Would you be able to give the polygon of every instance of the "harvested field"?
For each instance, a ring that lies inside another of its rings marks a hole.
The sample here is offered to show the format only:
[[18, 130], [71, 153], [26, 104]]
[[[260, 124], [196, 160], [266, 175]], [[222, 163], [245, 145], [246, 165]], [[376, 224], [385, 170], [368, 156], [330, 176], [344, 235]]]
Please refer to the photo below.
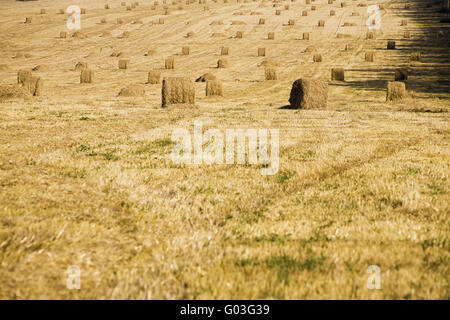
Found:
[[[67, 14], [59, 14], [75, 1], [3, 1], [0, 13], [0, 286], [0, 299], [449, 299], [449, 258], [450, 74], [449, 25], [439, 6], [424, 0], [292, 1], [141, 1], [137, 4], [112, 0], [102, 2], [82, 1], [81, 30], [67, 30]], [[245, 156], [244, 164], [177, 164], [170, 155], [179, 142], [172, 139], [173, 131], [185, 129], [193, 136], [194, 123], [203, 122], [203, 133], [214, 128], [224, 134], [227, 129], [279, 129], [279, 168], [273, 176], [260, 174], [268, 165]], [[66, 287], [67, 267], [78, 266], [81, 271], [81, 290], [70, 290]], [[367, 268], [373, 264], [381, 269], [381, 288], [373, 291], [367, 287]], [[382, 4], [380, 30], [367, 27], [369, 5]], [[394, 82], [396, 70], [408, 69], [407, 77]], [[94, 71], [94, 81], [84, 81], [81, 72]], [[310, 79], [319, 83], [298, 83], [291, 94], [295, 80]], [[19, 70], [31, 70], [37, 66], [47, 66], [18, 77]], [[388, 41], [395, 41], [395, 50], [387, 50]]]

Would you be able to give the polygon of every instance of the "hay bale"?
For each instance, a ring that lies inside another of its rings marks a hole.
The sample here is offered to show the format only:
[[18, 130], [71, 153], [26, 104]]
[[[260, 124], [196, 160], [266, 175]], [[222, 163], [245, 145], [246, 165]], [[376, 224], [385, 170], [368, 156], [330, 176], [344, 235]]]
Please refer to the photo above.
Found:
[[161, 72], [156, 70], [152, 70], [148, 72], [148, 84], [159, 84], [161, 80]]
[[43, 87], [43, 82], [41, 78], [32, 76], [31, 77], [27, 77], [22, 84], [25, 89], [33, 96], [40, 96], [42, 95]]
[[352, 16], [359, 16], [361, 15], [357, 12], [352, 12]]
[[290, 26], [294, 26], [295, 24], [295, 20], [293, 19], [289, 19], [288, 22], [289, 27]]
[[189, 55], [190, 53], [190, 47], [186, 46], [185, 46], [183, 47], [182, 48], [182, 55]]
[[347, 51], [351, 51], [355, 50], [355, 45], [351, 44], [346, 44], [344, 50]]
[[315, 51], [317, 49], [313, 46], [309, 46], [305, 48], [304, 52], [307, 53], [311, 53]]
[[437, 39], [443, 39], [445, 36], [444, 32], [442, 31], [438, 31], [436, 34]]
[[277, 72], [275, 68], [271, 67], [266, 67], [265, 70], [265, 80], [277, 80]]
[[107, 22], [106, 18], [102, 18], [100, 22], [102, 24], [106, 24]]
[[121, 36], [120, 38], [129, 38], [130, 34], [130, 32], [128, 31], [124, 31]]
[[71, 37], [78, 39], [82, 39], [86, 38], [86, 35], [79, 31], [77, 31], [71, 35], [73, 36]]
[[331, 80], [336, 81], [345, 81], [345, 73], [344, 68], [340, 68], [340, 67], [338, 68], [332, 68], [331, 71]]
[[75, 66], [74, 70], [77, 71], [82, 71], [88, 68], [88, 64], [85, 62], [78, 62]]
[[131, 85], [127, 87], [121, 89], [118, 95], [120, 96], [127, 97], [141, 97], [145, 96], [145, 87], [142, 85]]
[[87, 69], [85, 69], [81, 71], [80, 76], [80, 83], [93, 83], [94, 75], [94, 74], [93, 70]]
[[366, 39], [374, 39], [374, 32], [372, 31], [368, 31], [366, 37]]
[[404, 36], [402, 36], [406, 39], [409, 39], [411, 36], [410, 31], [405, 31], [404, 34]]
[[405, 84], [404, 82], [396, 81], [392, 82], [388, 82], [387, 88], [386, 101], [387, 102], [393, 102], [400, 101], [406, 98], [407, 98], [407, 94]]
[[308, 16], [308, 12], [305, 10], [303, 11], [302, 12], [302, 16]]
[[275, 33], [273, 32], [269, 32], [268, 35], [268, 39], [270, 40], [274, 40], [275, 36]]
[[25, 23], [26, 24], [30, 24], [32, 21], [32, 17], [26, 17], [25, 20], [24, 24]]
[[324, 27], [325, 25], [325, 21], [323, 20], [319, 20], [318, 25], [320, 27]]
[[32, 71], [27, 69], [22, 69], [18, 71], [17, 77], [17, 81], [19, 84], [23, 84], [26, 79], [30, 77], [32, 77]]
[[175, 65], [174, 64], [174, 57], [169, 57], [165, 59], [165, 69], [174, 69]]
[[341, 2], [341, 7], [343, 7], [341, 8], [346, 7], [346, 3], [345, 2]]
[[124, 69], [124, 70], [129, 68], [130, 60], [128, 59], [121, 59], [118, 61], [118, 65], [119, 69]]
[[67, 32], [65, 31], [61, 31], [60, 34], [60, 38], [67, 38]]
[[216, 76], [210, 73], [206, 73], [204, 74], [195, 80], [195, 82], [205, 82], [209, 80], [215, 80], [217, 79]]
[[206, 83], [206, 96], [223, 96], [222, 83], [220, 80], [207, 80]]
[[408, 21], [406, 20], [402, 20], [401, 22], [401, 26], [407, 26], [408, 25]]
[[241, 31], [237, 31], [236, 34], [235, 38], [239, 38], [238, 39], [243, 37], [243, 32]]
[[408, 70], [404, 68], [399, 69], [395, 70], [395, 74], [394, 75], [395, 81], [406, 81], [408, 78]]
[[420, 62], [421, 62], [421, 52], [413, 52], [411, 55], [411, 61]]
[[185, 37], [188, 38], [194, 37], [195, 35], [196, 34], [192, 31], [191, 31], [187, 33]]
[[224, 59], [219, 59], [217, 62], [217, 68], [227, 68], [228, 66], [228, 60]]
[[227, 47], [222, 47], [221, 50], [221, 55], [228, 55], [229, 53], [229, 48]]
[[281, 15], [281, 10], [276, 10], [275, 14], [277, 15]]
[[310, 34], [306, 32], [304, 33], [303, 34], [303, 40], [309, 40], [310, 38]]
[[336, 13], [335, 10], [330, 10], [330, 16], [335, 16]]
[[46, 14], [46, 9], [40, 9], [40, 14]]
[[164, 19], [163, 18], [159, 18], [158, 23], [160, 24], [164, 24]]
[[104, 7], [106, 9], [110, 9], [110, 5], [109, 4], [105, 4]]
[[166, 107], [172, 104], [195, 104], [195, 89], [194, 82], [188, 78], [178, 77], [163, 78], [162, 89], [162, 107]]
[[374, 62], [374, 53], [372, 52], [366, 52], [365, 55], [365, 61], [368, 62]]
[[396, 42], [392, 40], [389, 40], [387, 44], [387, 50], [395, 50], [396, 48]]
[[311, 79], [298, 79], [293, 83], [291, 91], [289, 100], [291, 107], [298, 109], [299, 108], [305, 109], [318, 108], [325, 108], [327, 104], [328, 96], [328, 84], [325, 80]]
[[4, 101], [13, 99], [28, 100], [32, 97], [28, 90], [23, 86], [18, 84], [13, 84], [15, 85], [1, 86], [0, 87], [0, 101]]
[[351, 35], [350, 34], [346, 34], [338, 33], [337, 36], [337, 38], [351, 38]]
[[259, 49], [258, 47], [258, 56], [265, 56], [265, 48], [260, 47]]
[[316, 6], [312, 6], [311, 9], [312, 11], [316, 11]]
[[154, 49], [150, 49], [143, 55], [146, 56], [152, 56], [156, 54], [156, 50]]
[[87, 10], [85, 8], [81, 8], [80, 11], [81, 14], [86, 14]]
[[264, 25], [265, 23], [265, 19], [264, 18], [260, 18], [258, 24], [260, 25]]
[[59, 14], [65, 14], [65, 10], [63, 9], [59, 9]]
[[119, 24], [123, 24], [124, 23], [123, 19], [119, 18], [117, 18], [116, 23]]
[[316, 53], [316, 54], [313, 55], [313, 62], [322, 62], [322, 58], [321, 54]]

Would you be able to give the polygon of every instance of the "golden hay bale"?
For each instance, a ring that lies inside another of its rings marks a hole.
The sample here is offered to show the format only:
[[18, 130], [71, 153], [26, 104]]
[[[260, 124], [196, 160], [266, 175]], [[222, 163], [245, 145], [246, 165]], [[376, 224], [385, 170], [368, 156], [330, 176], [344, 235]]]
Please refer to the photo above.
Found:
[[119, 24], [123, 24], [124, 23], [123, 19], [119, 18], [117, 18], [116, 23]]
[[406, 81], [408, 78], [408, 70], [404, 68], [402, 68], [400, 69], [395, 70], [394, 76], [395, 80], [396, 81]]
[[333, 0], [328, 0], [328, 4], [333, 4]]
[[261, 47], [259, 48], [258, 49], [258, 56], [265, 56], [265, 48]]
[[358, 24], [354, 23], [345, 22], [343, 25], [343, 27], [350, 27], [355, 26]]
[[82, 39], [86, 38], [86, 35], [79, 31], [77, 31], [71, 35], [73, 36], [71, 37], [78, 39]]
[[441, 30], [442, 31], [438, 31], [436, 34], [437, 39], [441, 39], [444, 38], [445, 35], [443, 31]]
[[121, 6], [126, 6], [126, 2], [121, 2]]
[[164, 24], [164, 19], [163, 18], [159, 18], [158, 23], [160, 24]]
[[165, 69], [174, 69], [175, 66], [174, 57], [169, 57], [165, 59]]
[[46, 9], [40, 9], [40, 14], [46, 14]]
[[289, 10], [290, 6], [289, 5], [285, 5], [284, 8], [285, 10]]
[[131, 85], [127, 87], [121, 89], [118, 95], [120, 96], [127, 97], [141, 97], [145, 96], [145, 87], [142, 85]]
[[410, 31], [405, 31], [404, 34], [404, 38], [405, 38], [409, 39], [411, 36]]
[[192, 31], [191, 31], [187, 33], [185, 37], [188, 38], [194, 37], [195, 35], [196, 34]]
[[118, 61], [118, 65], [119, 69], [128, 69], [129, 67], [130, 60], [128, 59], [121, 59]]
[[368, 39], [374, 39], [374, 32], [372, 31], [368, 31], [366, 37]]
[[351, 35], [350, 34], [346, 34], [338, 33], [337, 36], [337, 38], [351, 38]]
[[132, 7], [130, 6], [126, 6], [126, 10], [129, 11], [133, 10], [132, 9]]
[[102, 18], [100, 22], [102, 24], [108, 23], [106, 22], [108, 21], [104, 18]]
[[325, 21], [323, 20], [319, 20], [318, 25], [320, 27], [324, 27], [325, 25]]
[[327, 104], [328, 96], [328, 85], [327, 81], [315, 79], [298, 79], [293, 83], [291, 91], [289, 100], [291, 107], [296, 108], [308, 109], [315, 108], [325, 108]]
[[104, 8], [106, 9], [110, 9], [110, 5], [109, 4], [105, 4]]
[[395, 50], [396, 48], [396, 42], [392, 40], [389, 40], [387, 44], [387, 50]]
[[305, 48], [304, 52], [307, 53], [311, 53], [315, 51], [317, 49], [313, 46], [309, 46]]
[[240, 39], [241, 38], [243, 37], [243, 32], [241, 31], [237, 31], [235, 37], [236, 38]]
[[183, 47], [182, 48], [182, 55], [189, 55], [190, 53], [190, 47], [186, 46], [185, 46]]
[[266, 67], [265, 70], [265, 80], [277, 80], [277, 72], [275, 68], [271, 67]]
[[281, 15], [281, 10], [276, 10], [275, 14], [277, 15]]
[[368, 62], [374, 62], [374, 53], [372, 52], [366, 52], [365, 55], [365, 61]]
[[293, 19], [289, 19], [288, 22], [289, 27], [290, 26], [294, 26], [295, 24], [295, 20]]
[[30, 95], [36, 96], [40, 96], [42, 95], [43, 87], [43, 81], [40, 77], [36, 77], [32, 76], [26, 78], [23, 83], [23, 87], [30, 93]]
[[316, 9], [316, 6], [312, 6], [311, 9], [313, 11], [317, 10]]
[[322, 62], [322, 58], [321, 54], [316, 53], [316, 54], [313, 55], [313, 62]]
[[406, 20], [402, 20], [401, 22], [401, 26], [407, 26], [408, 25], [408, 21]]
[[29, 24], [32, 22], [32, 17], [27, 17], [26, 16], [25, 21], [24, 23]]
[[81, 71], [80, 76], [80, 83], [93, 83], [94, 78], [94, 74], [93, 70], [87, 69], [85, 69]]
[[231, 25], [245, 25], [246, 23], [242, 21], [233, 21], [232, 20]]
[[275, 33], [273, 32], [269, 32], [268, 35], [268, 39], [270, 40], [274, 40], [275, 36]]
[[303, 40], [309, 40], [310, 38], [310, 34], [306, 32], [304, 33], [303, 34]]
[[205, 82], [209, 80], [215, 80], [217, 79], [216, 76], [210, 73], [206, 73], [204, 74], [195, 80], [195, 82]]
[[356, 49], [355, 45], [353, 44], [346, 44], [344, 48], [345, 51], [352, 51]]
[[330, 16], [335, 16], [336, 13], [335, 10], [330, 10]]
[[308, 16], [308, 12], [305, 10], [303, 11], [302, 12], [302, 16]]
[[332, 68], [331, 71], [331, 80], [336, 81], [345, 81], [345, 73], [344, 68]]
[[217, 62], [217, 68], [227, 68], [228, 66], [228, 60], [224, 59], [219, 59]]
[[30, 93], [23, 85], [15, 84], [14, 85], [2, 86], [0, 86], [0, 101], [4, 101], [13, 99], [28, 100], [32, 97]]
[[420, 62], [421, 60], [421, 52], [413, 52], [411, 55], [411, 61], [413, 61]]
[[178, 77], [163, 78], [162, 89], [162, 107], [166, 107], [172, 104], [195, 104], [195, 89], [194, 82], [188, 78]]
[[130, 34], [130, 32], [128, 31], [124, 31], [120, 37], [121, 38], [129, 38]]
[[222, 47], [221, 50], [221, 55], [228, 55], [229, 53], [229, 48], [227, 47]]
[[223, 96], [222, 83], [220, 80], [207, 80], [206, 83], [206, 96]]
[[264, 18], [260, 18], [258, 24], [261, 25], [265, 24], [265, 19]]
[[305, 3], [305, 4], [309, 5], [307, 4], [311, 4], [311, 0], [306, 0]]
[[88, 68], [88, 64], [85, 62], [78, 62], [75, 66], [74, 70], [77, 71], [82, 71]]
[[341, 7], [346, 7], [346, 3], [345, 2], [341, 2]]
[[160, 82], [161, 76], [161, 72], [157, 70], [150, 70], [148, 74], [148, 84], [159, 84]]
[[357, 12], [352, 12], [352, 16], [359, 16], [361, 15]]
[[152, 56], [156, 54], [156, 50], [154, 49], [150, 49], [143, 55], [146, 56]]
[[216, 21], [213, 21], [209, 24], [212, 25], [223, 25], [223, 21], [219, 20], [214, 20]]
[[60, 38], [67, 38], [67, 32], [65, 31], [61, 31], [60, 34]]
[[391, 102], [400, 101], [406, 98], [407, 98], [407, 94], [406, 87], [404, 82], [396, 81], [392, 82], [388, 82], [387, 89], [386, 98], [386, 102]]
[[17, 80], [18, 83], [23, 84], [26, 78], [28, 78], [32, 76], [32, 71], [27, 69], [22, 69], [18, 71]]
[[86, 14], [86, 12], [87, 12], [85, 8], [81, 8], [80, 12], [81, 11], [80, 13], [82, 14]]
[[59, 9], [59, 14], [65, 14], [65, 10], [63, 9]]

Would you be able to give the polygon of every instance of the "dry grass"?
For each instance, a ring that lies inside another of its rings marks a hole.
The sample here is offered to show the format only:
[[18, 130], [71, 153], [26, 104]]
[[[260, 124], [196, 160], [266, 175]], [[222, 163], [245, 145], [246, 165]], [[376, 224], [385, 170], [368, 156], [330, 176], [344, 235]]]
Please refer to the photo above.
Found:
[[[88, 39], [57, 39], [59, 31], [64, 29], [64, 16], [57, 11], [74, 3], [68, 0], [56, 1], [5, 1], [0, 11], [1, 63], [8, 66], [0, 75], [0, 299], [256, 299], [449, 299], [449, 176], [450, 172], [448, 58], [445, 39], [436, 40], [438, 30], [445, 30], [445, 24], [437, 24], [436, 11], [420, 11], [392, 8], [384, 1], [383, 34], [372, 41], [365, 41], [366, 27], [340, 27], [360, 3], [373, 4], [371, 0], [347, 1], [347, 9], [316, 0], [317, 10], [302, 18], [305, 1], [289, 2], [291, 9], [276, 17], [272, 6], [258, 8], [267, 24], [258, 26], [256, 16], [240, 16], [247, 24], [243, 40], [229, 39], [239, 27], [228, 25], [240, 3], [207, 2], [211, 9], [207, 16], [201, 5], [186, 5], [185, 11], [167, 16], [165, 25], [156, 24], [164, 10], [148, 10], [152, 4], [142, 1], [137, 10], [127, 11], [115, 0], [92, 5], [84, 1], [88, 14], [82, 16], [82, 31]], [[278, 128], [280, 132], [280, 170], [275, 176], [262, 176], [258, 165], [175, 165], [170, 158], [173, 128], [185, 128], [191, 131], [194, 120], [203, 120], [204, 129], [257, 128]], [[145, 83], [148, 70], [155, 69], [177, 77], [195, 77], [213, 71], [222, 82], [226, 97], [205, 97], [205, 83], [195, 83], [196, 107], [175, 106], [161, 109], [161, 84], [144, 85], [144, 97], [116, 97], [119, 90], [131, 83]], [[330, 83], [327, 107], [309, 110], [280, 108], [288, 104], [291, 83], [300, 76], [330, 80], [330, 67], [346, 66], [346, 83]], [[392, 80], [394, 70], [408, 65], [413, 51], [422, 51], [422, 63], [415, 65], [407, 83], [409, 100], [386, 103], [386, 82]], [[16, 83], [17, 71], [47, 64], [51, 70], [38, 73], [45, 82], [44, 95], [23, 101], [24, 88]], [[278, 81], [264, 81], [256, 48], [266, 47], [270, 56], [278, 62]], [[95, 82], [86, 86], [79, 84], [80, 71], [72, 70], [77, 61], [86, 61], [95, 72]], [[72, 265], [81, 267], [81, 290], [67, 290], [65, 270]], [[381, 267], [381, 290], [367, 290], [367, 266], [375, 264]], [[179, 53], [182, 46], [191, 46], [190, 56], [177, 56], [177, 69], [163, 70], [164, 58]], [[112, 51], [129, 53], [133, 66], [125, 72], [117, 70], [117, 57], [110, 57]], [[214, 69], [221, 47], [230, 47], [229, 68]], [[144, 19], [145, 25], [98, 24], [102, 16], [111, 21]], [[327, 58], [321, 63], [312, 63], [312, 54], [304, 51], [312, 45]], [[386, 50], [386, 39], [395, 39], [399, 50]], [[376, 52], [375, 62], [364, 63], [364, 52]], [[127, 28], [133, 35], [125, 41], [116, 38]], [[405, 28], [411, 30], [414, 42], [402, 38]], [[293, 17], [297, 25], [289, 29], [281, 25]], [[337, 39], [336, 33], [351, 33], [352, 39]], [[31, 57], [11, 58], [19, 51], [31, 53]], [[260, 3], [249, 2], [245, 10], [254, 11]], [[300, 41], [303, 32], [311, 32], [310, 41]], [[224, 20], [225, 25], [209, 26], [211, 20]], [[365, 22], [364, 9], [353, 21]], [[267, 41], [268, 31], [276, 32], [276, 40]], [[158, 49], [153, 56], [143, 56], [149, 48]], [[195, 38], [183, 38], [190, 29], [196, 33]], [[325, 28], [317, 28], [319, 18], [326, 21]], [[211, 33], [226, 33], [226, 37], [212, 38]], [[408, 27], [400, 27], [401, 19], [408, 18]], [[114, 37], [98, 37], [102, 32], [111, 32]], [[33, 17], [32, 24], [22, 24], [26, 17]], [[343, 51], [346, 42], [356, 50]], [[41, 7], [47, 8], [47, 15], [38, 14]], [[99, 56], [84, 57], [96, 49]], [[111, 10], [102, 10], [105, 3], [111, 3]], [[336, 10], [336, 16], [327, 16], [330, 9]]]

